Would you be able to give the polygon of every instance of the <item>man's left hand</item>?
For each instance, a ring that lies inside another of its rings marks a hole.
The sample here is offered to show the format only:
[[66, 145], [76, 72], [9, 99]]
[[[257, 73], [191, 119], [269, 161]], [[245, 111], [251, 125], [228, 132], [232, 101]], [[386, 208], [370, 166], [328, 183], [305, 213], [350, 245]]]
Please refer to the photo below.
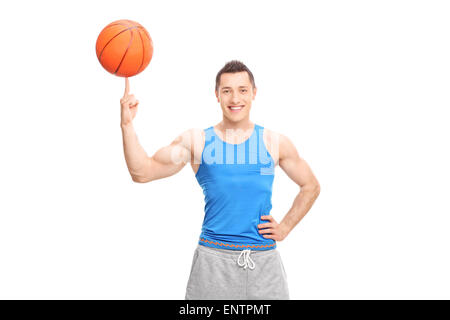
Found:
[[288, 233], [288, 232], [287, 228], [283, 225], [276, 222], [274, 218], [270, 215], [266, 215], [268, 216], [261, 216], [262, 221], [263, 220], [269, 220], [270, 222], [257, 225], [260, 230], [259, 229], [259, 233], [263, 235], [263, 237], [268, 239], [272, 239], [276, 241], [281, 241], [285, 239]]

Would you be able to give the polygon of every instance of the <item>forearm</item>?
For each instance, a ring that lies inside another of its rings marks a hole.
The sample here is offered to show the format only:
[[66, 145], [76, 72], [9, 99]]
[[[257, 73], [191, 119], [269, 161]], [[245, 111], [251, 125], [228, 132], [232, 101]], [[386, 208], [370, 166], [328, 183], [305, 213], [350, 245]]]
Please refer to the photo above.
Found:
[[320, 192], [320, 188], [317, 186], [304, 186], [301, 190], [295, 199], [292, 206], [288, 212], [280, 223], [285, 229], [289, 234], [295, 226], [299, 223], [311, 208], [313, 204], [318, 196]]
[[139, 176], [140, 171], [148, 160], [148, 156], [145, 151], [139, 143], [136, 133], [132, 124], [127, 125], [121, 125], [123, 140], [123, 145], [125, 158], [127, 166], [131, 176], [134, 177]]

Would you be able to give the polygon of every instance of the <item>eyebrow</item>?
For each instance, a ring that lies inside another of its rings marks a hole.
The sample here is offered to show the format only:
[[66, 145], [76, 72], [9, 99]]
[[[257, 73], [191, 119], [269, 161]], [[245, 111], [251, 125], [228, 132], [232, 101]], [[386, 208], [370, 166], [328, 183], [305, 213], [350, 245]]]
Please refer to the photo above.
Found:
[[[248, 88], [248, 86], [239, 86], [239, 88]], [[231, 89], [231, 87], [222, 87], [222, 89]]]

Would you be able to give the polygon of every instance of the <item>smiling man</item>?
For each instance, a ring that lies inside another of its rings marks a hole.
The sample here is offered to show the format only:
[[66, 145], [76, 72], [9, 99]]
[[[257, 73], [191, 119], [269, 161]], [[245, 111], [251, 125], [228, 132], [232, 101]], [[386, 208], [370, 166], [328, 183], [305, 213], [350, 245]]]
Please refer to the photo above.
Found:
[[[253, 74], [242, 62], [234, 60], [227, 63], [216, 76], [215, 94], [222, 110], [222, 121], [203, 130], [190, 129], [182, 133], [169, 145], [158, 150], [152, 157], [148, 157], [140, 145], [132, 125], [137, 110], [138, 102], [129, 92], [129, 86], [127, 77], [124, 96], [121, 100], [121, 124], [126, 162], [133, 181], [143, 183], [171, 176], [178, 172], [189, 162], [205, 197], [205, 214], [198, 245], [194, 253], [191, 270], [187, 285], [185, 299], [290, 299], [285, 270], [275, 243], [285, 239], [292, 230], [311, 208], [320, 191], [319, 184], [307, 163], [299, 155], [293, 143], [285, 136], [250, 121], [250, 112], [257, 90]], [[299, 186], [300, 190], [290, 209], [279, 223], [271, 215], [272, 184], [277, 165]]]

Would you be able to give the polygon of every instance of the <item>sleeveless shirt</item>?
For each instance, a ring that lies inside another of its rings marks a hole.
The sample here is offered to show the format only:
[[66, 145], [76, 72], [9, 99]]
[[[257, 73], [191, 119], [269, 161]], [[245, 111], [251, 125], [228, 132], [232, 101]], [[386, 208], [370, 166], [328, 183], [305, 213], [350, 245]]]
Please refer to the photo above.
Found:
[[259, 250], [267, 250], [276, 248], [276, 241], [264, 238], [256, 225], [269, 222], [268, 220], [261, 220], [261, 216], [270, 214], [272, 207], [271, 199], [274, 176], [274, 161], [266, 148], [263, 138], [264, 128], [255, 123], [251, 136], [241, 144], [230, 144], [222, 140], [215, 132], [213, 126], [205, 129], [205, 143], [202, 152], [201, 162], [195, 177], [203, 190], [205, 203], [204, 210], [205, 214], [200, 235], [199, 244], [214, 248], [238, 250], [248, 249]]

